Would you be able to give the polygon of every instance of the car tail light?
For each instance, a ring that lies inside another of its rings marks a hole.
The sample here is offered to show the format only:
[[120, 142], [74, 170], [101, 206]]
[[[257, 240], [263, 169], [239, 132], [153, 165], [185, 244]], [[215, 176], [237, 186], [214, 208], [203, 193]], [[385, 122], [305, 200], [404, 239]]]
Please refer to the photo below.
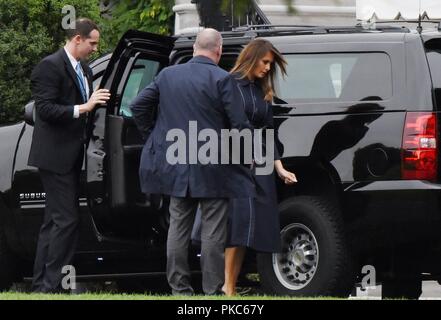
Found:
[[436, 126], [436, 114], [427, 112], [407, 112], [406, 117], [403, 135], [401, 156], [402, 160], [402, 179], [415, 180], [436, 180], [437, 176], [437, 155]]

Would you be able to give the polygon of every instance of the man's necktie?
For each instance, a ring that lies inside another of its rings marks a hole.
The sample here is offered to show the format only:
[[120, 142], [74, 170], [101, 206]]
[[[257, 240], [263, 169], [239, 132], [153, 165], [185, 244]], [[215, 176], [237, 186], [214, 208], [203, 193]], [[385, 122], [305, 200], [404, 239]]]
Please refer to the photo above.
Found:
[[87, 102], [88, 99], [87, 98], [86, 84], [85, 84], [83, 75], [80, 64], [79, 62], [76, 67], [76, 72], [77, 76], [80, 86], [83, 99], [84, 102]]

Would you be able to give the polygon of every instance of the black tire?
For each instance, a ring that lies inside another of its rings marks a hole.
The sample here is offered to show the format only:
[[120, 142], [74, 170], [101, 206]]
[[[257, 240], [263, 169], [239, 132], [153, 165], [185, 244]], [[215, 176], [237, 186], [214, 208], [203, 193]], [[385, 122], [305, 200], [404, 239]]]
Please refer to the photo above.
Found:
[[300, 196], [283, 201], [279, 206], [281, 223], [282, 253], [278, 254], [257, 254], [257, 266], [262, 287], [265, 293], [278, 295], [301, 296], [329, 296], [348, 297], [355, 283], [354, 268], [348, 249], [342, 221], [340, 214], [336, 207], [327, 201], [318, 197], [310, 196]]
[[9, 290], [14, 282], [18, 280], [18, 271], [17, 260], [10, 250], [7, 244], [5, 235], [0, 227], [0, 292]]

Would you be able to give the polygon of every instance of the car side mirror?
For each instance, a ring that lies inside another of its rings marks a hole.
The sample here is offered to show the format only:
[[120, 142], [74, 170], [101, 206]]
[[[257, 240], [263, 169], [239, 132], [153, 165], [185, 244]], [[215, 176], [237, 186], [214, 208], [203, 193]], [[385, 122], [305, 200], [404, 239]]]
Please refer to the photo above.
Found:
[[34, 126], [35, 122], [35, 103], [36, 102], [32, 101], [27, 104], [26, 105], [24, 111], [24, 119], [25, 123], [31, 126]]

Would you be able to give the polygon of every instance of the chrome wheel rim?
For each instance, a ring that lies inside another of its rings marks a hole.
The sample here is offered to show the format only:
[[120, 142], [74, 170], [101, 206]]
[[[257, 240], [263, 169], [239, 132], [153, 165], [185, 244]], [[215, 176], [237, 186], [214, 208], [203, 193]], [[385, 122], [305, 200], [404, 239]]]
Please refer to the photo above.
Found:
[[279, 282], [288, 289], [293, 290], [300, 290], [309, 284], [315, 276], [319, 260], [319, 250], [316, 238], [311, 230], [303, 224], [295, 223], [287, 226], [281, 231], [282, 249], [282, 253], [272, 254], [272, 263], [274, 271]]

